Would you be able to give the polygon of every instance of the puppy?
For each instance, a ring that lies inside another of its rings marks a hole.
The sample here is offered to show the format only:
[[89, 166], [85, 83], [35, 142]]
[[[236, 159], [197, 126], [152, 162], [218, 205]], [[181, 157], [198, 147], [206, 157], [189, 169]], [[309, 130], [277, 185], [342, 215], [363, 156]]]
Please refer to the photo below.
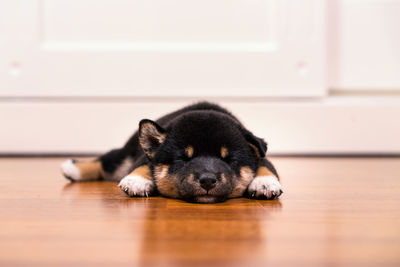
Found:
[[276, 199], [282, 194], [282, 189], [277, 172], [265, 156], [267, 150], [267, 146], [263, 139], [255, 136], [249, 131], [227, 110], [217, 105], [205, 102], [201, 102], [181, 109], [165, 116], [156, 121], [145, 119], [140, 122], [139, 129], [122, 148], [113, 150], [103, 155], [91, 162], [78, 162], [74, 160], [67, 160], [61, 166], [64, 176], [73, 182], [95, 180], [110, 180], [119, 182], [119, 187], [129, 196], [147, 197], [159, 193], [166, 197], [183, 199], [189, 202], [204, 203], [216, 203], [232, 198], [245, 196], [251, 198]]

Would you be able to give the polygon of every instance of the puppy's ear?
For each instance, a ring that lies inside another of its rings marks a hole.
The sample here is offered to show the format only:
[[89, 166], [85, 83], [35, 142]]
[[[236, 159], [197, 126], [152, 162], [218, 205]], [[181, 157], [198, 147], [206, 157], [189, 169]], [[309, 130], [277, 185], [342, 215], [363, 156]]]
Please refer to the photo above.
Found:
[[254, 135], [249, 131], [243, 128], [241, 130], [242, 133], [249, 145], [254, 151], [257, 157], [262, 158], [264, 158], [267, 151], [267, 143], [261, 138], [257, 137]]
[[157, 150], [160, 146], [165, 140], [167, 135], [165, 130], [163, 128], [153, 121], [146, 119], [140, 121], [139, 126], [139, 141], [141, 146], [143, 150], [149, 158], [153, 158]]

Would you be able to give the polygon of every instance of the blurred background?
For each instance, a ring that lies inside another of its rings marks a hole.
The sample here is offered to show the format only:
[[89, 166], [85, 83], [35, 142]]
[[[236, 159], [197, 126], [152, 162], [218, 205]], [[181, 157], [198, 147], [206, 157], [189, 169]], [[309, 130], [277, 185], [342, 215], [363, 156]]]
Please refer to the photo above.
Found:
[[251, 131], [267, 140], [271, 154], [309, 154], [316, 155], [329, 154], [388, 155], [400, 153], [400, 0], [201, 0], [84, 0], [78, 1], [56, 0], [0, 0], [0, 155], [31, 155], [96, 154], [121, 146], [137, 127], [139, 120], [144, 118], [155, 119], [161, 115], [187, 104], [202, 100], [219, 103], [233, 111]]

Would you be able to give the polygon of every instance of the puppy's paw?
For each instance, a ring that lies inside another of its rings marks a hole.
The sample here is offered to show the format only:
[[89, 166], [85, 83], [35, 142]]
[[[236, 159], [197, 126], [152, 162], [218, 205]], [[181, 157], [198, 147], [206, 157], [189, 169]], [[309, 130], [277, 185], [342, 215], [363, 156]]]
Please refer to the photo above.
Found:
[[73, 182], [75, 181], [79, 181], [81, 177], [80, 172], [80, 171], [76, 165], [75, 164], [76, 161], [71, 159], [64, 161], [61, 165], [61, 170], [64, 176], [69, 180]]
[[140, 176], [134, 175], [129, 175], [125, 177], [120, 181], [119, 186], [123, 192], [124, 191], [128, 196], [145, 196], [147, 197], [153, 193], [154, 189], [154, 185], [153, 181], [144, 178]]
[[248, 187], [248, 193], [251, 198], [259, 198], [272, 199], [276, 199], [283, 193], [281, 184], [279, 182], [276, 177], [272, 176], [258, 176], [260, 177], [255, 177]]

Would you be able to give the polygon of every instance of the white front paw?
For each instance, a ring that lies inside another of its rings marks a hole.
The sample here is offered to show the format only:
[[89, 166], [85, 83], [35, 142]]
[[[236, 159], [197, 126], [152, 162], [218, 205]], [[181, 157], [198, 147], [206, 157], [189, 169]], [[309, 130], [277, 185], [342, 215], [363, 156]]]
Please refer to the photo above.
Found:
[[250, 197], [254, 198], [258, 198], [275, 199], [277, 198], [283, 193], [281, 184], [279, 182], [276, 177], [272, 176], [260, 176], [253, 179], [248, 188], [248, 193]]
[[154, 190], [154, 185], [153, 181], [144, 178], [139, 176], [129, 176], [129, 175], [125, 177], [120, 181], [119, 186], [128, 196], [144, 196], [148, 197]]

